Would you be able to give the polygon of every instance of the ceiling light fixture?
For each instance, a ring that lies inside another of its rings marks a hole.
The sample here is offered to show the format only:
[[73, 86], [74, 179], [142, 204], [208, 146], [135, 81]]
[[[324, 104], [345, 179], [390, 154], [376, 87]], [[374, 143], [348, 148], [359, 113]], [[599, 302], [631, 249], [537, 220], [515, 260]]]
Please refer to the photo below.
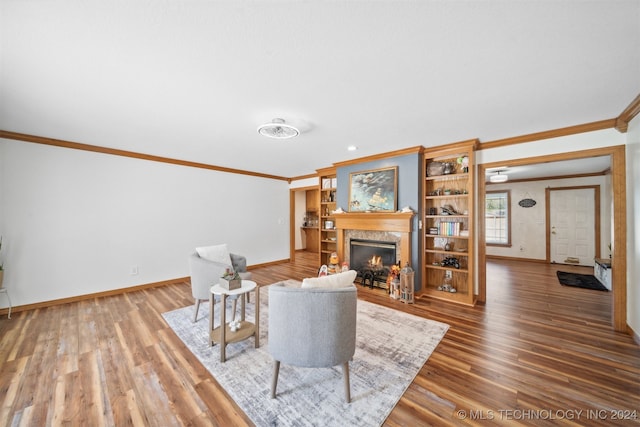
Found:
[[347, 150], [350, 151], [356, 151], [358, 149], [357, 146], [353, 145], [351, 145], [347, 147]]
[[292, 138], [298, 136], [300, 132], [296, 127], [289, 125], [285, 124], [284, 119], [278, 118], [274, 118], [271, 123], [264, 124], [258, 127], [257, 132], [262, 135], [270, 138], [281, 139], [287, 139]]
[[501, 174], [502, 171], [497, 171], [497, 174], [490, 176], [489, 181], [492, 183], [502, 183], [507, 181], [508, 179], [508, 175], [504, 174]]

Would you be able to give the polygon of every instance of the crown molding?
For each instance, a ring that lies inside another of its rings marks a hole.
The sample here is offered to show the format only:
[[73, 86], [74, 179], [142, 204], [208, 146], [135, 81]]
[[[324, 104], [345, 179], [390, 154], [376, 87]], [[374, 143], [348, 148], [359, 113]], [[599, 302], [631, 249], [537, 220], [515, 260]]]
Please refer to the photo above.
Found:
[[286, 181], [290, 183], [290, 178], [249, 171], [206, 164], [158, 156], [135, 152], [92, 145], [68, 141], [13, 132], [4, 130], [0, 130], [0, 138], [4, 138], [14, 140], [40, 144], [105, 154], [139, 159], [157, 162], [197, 168], [251, 176]]
[[640, 112], [640, 93], [619, 116], [616, 120], [615, 128], [619, 131], [623, 133], [627, 131], [629, 122], [637, 116]]
[[616, 124], [616, 119], [614, 118], [562, 128], [529, 134], [492, 141], [483, 142], [478, 145], [478, 150], [496, 148], [511, 145], [559, 137], [588, 132], [599, 130], [614, 128]]
[[425, 148], [422, 146], [416, 146], [403, 149], [373, 155], [345, 161], [334, 163], [332, 167], [343, 167], [361, 163], [401, 156], [413, 154], [421, 154]]

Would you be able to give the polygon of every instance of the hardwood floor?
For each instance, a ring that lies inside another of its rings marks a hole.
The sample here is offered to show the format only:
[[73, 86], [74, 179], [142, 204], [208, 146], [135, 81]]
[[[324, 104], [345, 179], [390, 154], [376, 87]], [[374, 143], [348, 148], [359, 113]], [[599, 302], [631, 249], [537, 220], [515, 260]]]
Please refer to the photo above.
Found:
[[[422, 298], [409, 306], [389, 298], [384, 291], [359, 287], [359, 298], [450, 324], [449, 331], [387, 419], [386, 426], [489, 424], [556, 425], [637, 425], [640, 413], [640, 349], [629, 336], [612, 331], [610, 323], [611, 298], [608, 293], [559, 286], [554, 272], [558, 269], [579, 271], [585, 268], [509, 261], [493, 261], [487, 265], [488, 288], [486, 305], [467, 307]], [[134, 425], [168, 426], [177, 425], [252, 425], [249, 420], [167, 326], [160, 313], [192, 304], [188, 282], [13, 314], [12, 319], [0, 318], [0, 426], [87, 425]], [[255, 279], [261, 286], [289, 278], [301, 279], [316, 274], [316, 256], [300, 252], [295, 262], [252, 270]]]

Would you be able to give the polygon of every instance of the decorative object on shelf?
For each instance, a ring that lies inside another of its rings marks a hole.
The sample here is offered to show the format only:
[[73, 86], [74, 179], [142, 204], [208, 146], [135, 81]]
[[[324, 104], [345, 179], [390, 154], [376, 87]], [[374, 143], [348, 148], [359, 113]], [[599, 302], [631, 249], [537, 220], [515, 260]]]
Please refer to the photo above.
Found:
[[442, 215], [456, 215], [458, 214], [456, 210], [450, 205], [446, 205], [441, 208], [442, 212]]
[[278, 118], [274, 118], [271, 123], [267, 123], [259, 126], [257, 130], [259, 134], [270, 138], [279, 139], [287, 139], [295, 137], [299, 135], [300, 131], [296, 127], [289, 125], [285, 124], [284, 119]]
[[397, 209], [397, 167], [391, 167], [351, 173], [349, 181], [349, 212], [365, 212], [369, 211], [382, 212], [395, 212]]
[[443, 267], [447, 266], [454, 267], [458, 270], [460, 268], [460, 264], [458, 258], [450, 256], [443, 259], [440, 265]]
[[453, 287], [452, 282], [452, 271], [450, 270], [446, 270], [445, 272], [445, 276], [443, 282], [437, 289], [441, 291], [452, 293], [456, 293], [458, 291]]
[[449, 162], [445, 162], [443, 168], [443, 174], [445, 174], [446, 175], [455, 173], [455, 168], [453, 163]]
[[239, 274], [231, 269], [227, 268], [224, 275], [220, 278], [219, 283], [224, 289], [231, 290], [237, 289], [241, 287], [241, 278]]
[[344, 213], [346, 212], [342, 209], [344, 208], [338, 207], [336, 210], [332, 211], [332, 214], [339, 214]]
[[444, 164], [438, 161], [434, 161], [427, 164], [427, 176], [436, 176], [443, 175], [444, 173]]
[[414, 211], [411, 207], [407, 206], [403, 208], [398, 212], [405, 213], [414, 213]]
[[407, 262], [404, 268], [400, 269], [400, 301], [407, 303], [414, 303], [414, 271]]
[[462, 173], [468, 173], [469, 165], [469, 157], [467, 156], [462, 156], [457, 158], [457, 163], [461, 166], [462, 170]]

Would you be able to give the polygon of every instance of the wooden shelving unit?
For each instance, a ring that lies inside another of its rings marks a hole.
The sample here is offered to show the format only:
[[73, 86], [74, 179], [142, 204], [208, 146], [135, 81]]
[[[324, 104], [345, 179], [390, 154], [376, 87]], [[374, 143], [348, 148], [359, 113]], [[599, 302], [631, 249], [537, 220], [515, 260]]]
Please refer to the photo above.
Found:
[[333, 212], [336, 208], [336, 198], [337, 182], [336, 169], [335, 167], [317, 170], [319, 177], [319, 202], [320, 210], [319, 215], [320, 219], [319, 228], [319, 265], [329, 265], [329, 258], [333, 252], [338, 252], [337, 241], [337, 234], [335, 226], [335, 219]]
[[[473, 140], [425, 150], [423, 157], [426, 176], [423, 188], [423, 223], [424, 249], [423, 256], [424, 276], [422, 282], [421, 295], [468, 305], [475, 304], [474, 279], [474, 251], [475, 236], [473, 220], [474, 216], [475, 196], [474, 168], [476, 140]], [[466, 168], [457, 160], [467, 157]]]

